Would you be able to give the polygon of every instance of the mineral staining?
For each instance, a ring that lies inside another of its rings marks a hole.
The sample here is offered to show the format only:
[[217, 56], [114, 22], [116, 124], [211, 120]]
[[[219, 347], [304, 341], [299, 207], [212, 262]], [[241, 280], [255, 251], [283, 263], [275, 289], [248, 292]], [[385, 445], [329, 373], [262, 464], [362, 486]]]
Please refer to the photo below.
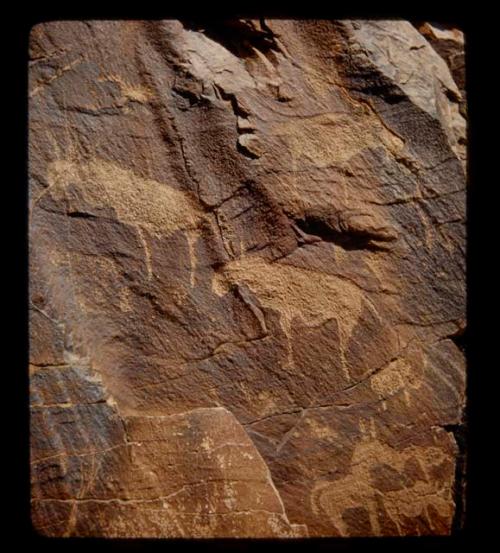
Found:
[[52, 22], [35, 26], [30, 37], [30, 355], [32, 522], [40, 533], [51, 536], [159, 537], [288, 537], [450, 534], [462, 510], [463, 457], [454, 435], [464, 422], [465, 360], [457, 339], [465, 329], [465, 107], [463, 68], [463, 37], [458, 30], [398, 21], [244, 20], [217, 23], [172, 21], [127, 21]]

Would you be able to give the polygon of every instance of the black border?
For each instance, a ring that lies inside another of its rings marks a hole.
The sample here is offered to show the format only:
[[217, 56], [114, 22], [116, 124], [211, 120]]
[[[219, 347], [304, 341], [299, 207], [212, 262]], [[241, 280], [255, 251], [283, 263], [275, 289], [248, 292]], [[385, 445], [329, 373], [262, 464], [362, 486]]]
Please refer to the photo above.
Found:
[[[486, 234], [484, 225], [490, 220], [482, 210], [481, 199], [487, 199], [496, 181], [486, 174], [487, 161], [495, 158], [495, 154], [487, 150], [487, 138], [481, 127], [497, 109], [494, 94], [483, 94], [487, 90], [495, 92], [495, 51], [486, 47], [488, 32], [485, 27], [488, 14], [480, 14], [476, 19], [471, 11], [457, 5], [437, 13], [435, 5], [426, 10], [397, 9], [383, 11], [321, 8], [275, 10], [268, 8], [260, 11], [224, 10], [209, 5], [202, 8], [170, 9], [123, 14], [124, 10], [105, 13], [98, 9], [90, 10], [85, 2], [88, 12], [76, 14], [67, 9], [39, 11], [26, 7], [26, 13], [4, 19], [3, 26], [9, 38], [3, 74], [14, 97], [4, 104], [4, 114], [13, 118], [13, 131], [6, 133], [7, 161], [14, 161], [14, 178], [3, 181], [9, 197], [2, 211], [8, 225], [4, 233], [4, 244], [12, 249], [10, 264], [4, 264], [4, 275], [12, 277], [12, 282], [3, 288], [8, 300], [13, 300], [13, 307], [7, 311], [7, 345], [13, 347], [12, 356], [4, 367], [7, 377], [13, 380], [4, 387], [4, 398], [10, 406], [3, 422], [8, 431], [2, 448], [5, 457], [14, 463], [12, 469], [3, 472], [8, 491], [13, 496], [4, 503], [13, 522], [4, 525], [4, 532], [29, 549], [47, 546], [54, 551], [70, 551], [74, 548], [135, 551], [152, 548], [170, 549], [189, 548], [224, 551], [247, 551], [263, 547], [292, 550], [344, 551], [381, 549], [385, 551], [413, 551], [471, 549], [485, 542], [488, 533], [494, 531], [493, 514], [495, 507], [487, 503], [487, 486], [492, 486], [495, 479], [487, 467], [488, 454], [486, 440], [492, 441], [491, 453], [494, 457], [496, 435], [488, 432], [486, 388], [492, 384], [487, 372], [493, 372], [499, 365], [488, 361], [479, 341], [485, 344], [484, 323], [485, 304], [481, 304], [481, 292], [487, 292], [478, 268], [483, 256], [495, 256], [495, 249], [483, 254], [480, 249]], [[468, 241], [467, 248], [468, 328], [465, 343], [468, 363], [467, 458], [466, 514], [463, 528], [457, 534], [447, 537], [359, 538], [258, 539], [160, 540], [142, 539], [46, 538], [39, 535], [32, 528], [29, 512], [29, 477], [28, 348], [28, 290], [27, 193], [27, 98], [28, 38], [32, 26], [43, 21], [78, 19], [155, 19], [190, 17], [195, 12], [208, 18], [243, 16], [330, 18], [401, 18], [413, 21], [434, 21], [453, 24], [463, 29], [466, 35], [466, 51], [469, 147], [467, 213]], [[485, 72], [482, 66], [489, 64]]]

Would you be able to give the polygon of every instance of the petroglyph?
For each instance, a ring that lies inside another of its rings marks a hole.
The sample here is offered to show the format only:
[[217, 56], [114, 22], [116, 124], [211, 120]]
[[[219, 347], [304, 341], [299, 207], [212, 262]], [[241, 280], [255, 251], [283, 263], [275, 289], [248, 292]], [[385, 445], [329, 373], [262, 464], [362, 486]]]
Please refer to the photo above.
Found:
[[75, 187], [83, 202], [91, 207], [105, 209], [111, 206], [119, 220], [132, 224], [140, 224], [160, 234], [170, 234], [176, 230], [196, 228], [203, 215], [187, 194], [166, 184], [141, 177], [112, 163], [101, 160], [97, 160], [87, 163], [77, 163], [65, 161], [55, 161], [48, 168], [48, 179], [51, 193], [56, 200], [66, 198], [69, 188]]
[[264, 20], [201, 21], [194, 17], [184, 21], [56, 21], [34, 26], [30, 36], [29, 117], [30, 362], [32, 522], [46, 536], [133, 537], [236, 537], [377, 536], [449, 534], [463, 519], [465, 368], [465, 155], [463, 41], [460, 32], [400, 21]]
[[[396, 527], [399, 535], [404, 535], [406, 520], [424, 516], [433, 531], [438, 534], [443, 532], [442, 526], [434, 526], [432, 508], [443, 520], [451, 515], [454, 468], [453, 448], [448, 447], [448, 451], [433, 446], [425, 447], [411, 446], [401, 451], [389, 447], [368, 434], [354, 449], [350, 475], [333, 482], [321, 481], [316, 484], [311, 497], [312, 508], [317, 512], [324, 511], [343, 537], [353, 532], [346, 522], [344, 514], [350, 509], [365, 508], [368, 512], [370, 525], [373, 533], [380, 533], [381, 524], [380, 515], [380, 504], [385, 514]], [[435, 470], [444, 470], [446, 475], [445, 480], [437, 484], [433, 477]]]

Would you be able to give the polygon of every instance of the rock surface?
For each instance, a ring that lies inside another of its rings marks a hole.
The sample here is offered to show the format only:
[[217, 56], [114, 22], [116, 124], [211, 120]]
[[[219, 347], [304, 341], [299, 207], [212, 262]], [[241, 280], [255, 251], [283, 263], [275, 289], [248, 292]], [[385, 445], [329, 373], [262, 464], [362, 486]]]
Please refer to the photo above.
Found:
[[465, 56], [464, 46], [465, 40], [463, 32], [454, 27], [438, 25], [426, 22], [416, 26], [418, 29], [430, 43], [435, 50], [446, 62], [451, 72], [452, 76], [460, 91], [461, 96], [460, 101], [460, 109], [462, 114], [466, 117], [466, 93]]
[[[403, 21], [242, 20], [219, 22], [151, 21], [48, 22], [33, 28], [30, 41], [29, 215], [30, 219], [30, 349], [32, 520], [39, 533], [52, 536], [171, 537], [269, 537], [449, 534], [461, 515], [464, 460], [458, 437], [464, 421], [465, 363], [461, 339], [465, 326], [465, 122], [460, 105], [464, 89], [454, 64], [435, 43], [443, 39]], [[457, 53], [464, 42], [453, 41]]]

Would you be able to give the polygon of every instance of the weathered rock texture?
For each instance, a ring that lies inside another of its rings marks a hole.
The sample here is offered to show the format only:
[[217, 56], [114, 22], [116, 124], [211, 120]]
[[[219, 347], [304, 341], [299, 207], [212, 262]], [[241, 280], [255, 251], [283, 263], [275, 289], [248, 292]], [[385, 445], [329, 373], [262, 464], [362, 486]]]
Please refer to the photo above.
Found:
[[465, 365], [459, 337], [465, 329], [465, 121], [460, 110], [464, 82], [457, 83], [454, 61], [462, 55], [463, 40], [446, 43], [457, 50], [444, 60], [435, 44], [442, 36], [401, 21], [244, 20], [220, 23], [191, 21], [49, 22], [33, 28], [30, 44], [30, 328], [32, 515], [35, 528], [45, 535], [137, 537], [214, 536], [265, 537], [448, 534], [460, 514], [464, 464], [456, 436], [464, 421]]

